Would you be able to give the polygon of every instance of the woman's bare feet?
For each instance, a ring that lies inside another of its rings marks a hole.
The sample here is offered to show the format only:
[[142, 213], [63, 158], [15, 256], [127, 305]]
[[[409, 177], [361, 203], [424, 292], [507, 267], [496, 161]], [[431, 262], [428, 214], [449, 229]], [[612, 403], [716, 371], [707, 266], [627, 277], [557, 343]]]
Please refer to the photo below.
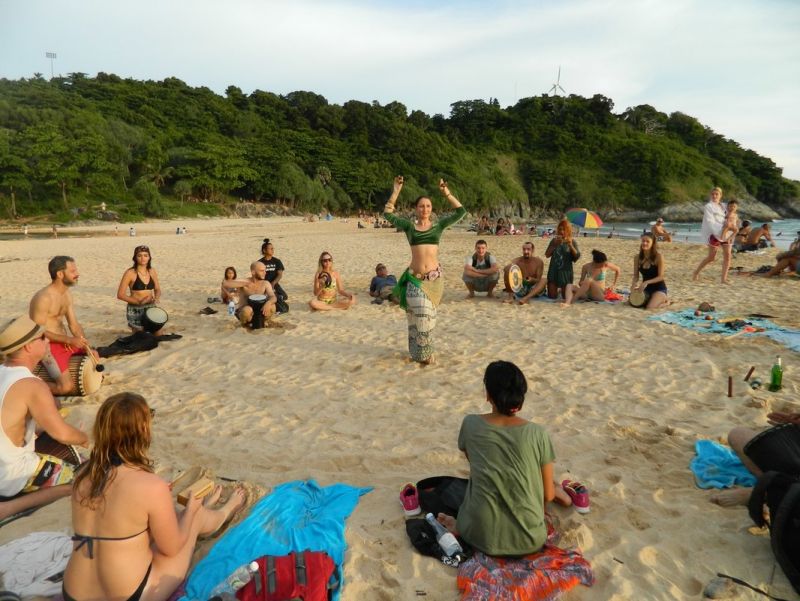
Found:
[[725, 490], [715, 493], [710, 497], [710, 501], [724, 507], [730, 507], [740, 505], [746, 505], [752, 492], [752, 488], [732, 488], [734, 489]]
[[220, 485], [216, 485], [212, 491], [212, 492], [207, 495], [203, 501], [203, 506], [211, 510], [218, 501], [221, 495], [222, 489]]
[[[205, 537], [210, 537], [216, 535], [244, 505], [246, 500], [246, 494], [244, 490], [241, 486], [237, 486], [232, 492], [229, 498], [220, 508], [212, 509], [212, 504], [204, 504], [203, 506], [207, 514], [206, 521], [201, 529], [200, 534]], [[210, 497], [217, 492], [217, 501], [219, 498], [219, 493], [215, 490]]]

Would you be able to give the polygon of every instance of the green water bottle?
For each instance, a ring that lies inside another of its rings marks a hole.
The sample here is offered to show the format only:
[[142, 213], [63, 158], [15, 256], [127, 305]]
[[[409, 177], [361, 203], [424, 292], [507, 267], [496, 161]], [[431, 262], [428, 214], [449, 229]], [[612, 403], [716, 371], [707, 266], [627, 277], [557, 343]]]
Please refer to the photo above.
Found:
[[777, 355], [776, 361], [772, 368], [769, 389], [772, 393], [778, 391], [782, 388], [782, 380], [783, 370], [781, 362], [781, 357]]

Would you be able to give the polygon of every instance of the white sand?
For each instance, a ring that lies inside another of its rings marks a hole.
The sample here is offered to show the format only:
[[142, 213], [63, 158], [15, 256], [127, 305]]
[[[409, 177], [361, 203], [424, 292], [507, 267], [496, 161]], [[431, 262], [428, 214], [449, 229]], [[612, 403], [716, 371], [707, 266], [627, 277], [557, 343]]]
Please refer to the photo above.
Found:
[[[81, 275], [74, 292], [78, 316], [93, 344], [102, 346], [127, 333], [124, 305], [114, 294], [136, 244], [149, 244], [164, 288], [162, 305], [170, 314], [169, 328], [184, 337], [145, 354], [105, 359], [108, 375], [101, 391], [80, 402], [69, 415], [70, 422], [90, 424], [99, 403], [110, 394], [131, 389], [144, 395], [157, 410], [152, 453], [166, 473], [201, 464], [220, 474], [267, 488], [298, 477], [376, 487], [362, 500], [347, 523], [347, 556], [343, 600], [412, 599], [422, 590], [430, 600], [456, 600], [455, 571], [411, 550], [397, 496], [403, 483], [438, 474], [468, 475], [468, 464], [455, 445], [462, 416], [487, 410], [480, 380], [487, 362], [501, 358], [515, 361], [528, 376], [530, 391], [521, 415], [545, 425], [557, 448], [556, 472], [583, 481], [591, 490], [592, 512], [585, 516], [555, 507], [565, 543], [579, 546], [593, 565], [598, 583], [590, 590], [579, 586], [568, 599], [695, 599], [717, 571], [734, 575], [785, 597], [793, 593], [773, 560], [767, 538], [751, 535], [745, 508], [722, 509], [708, 502], [710, 493], [696, 488], [688, 466], [697, 438], [721, 439], [733, 425], [764, 427], [769, 410], [800, 409], [795, 372], [800, 356], [763, 337], [722, 338], [648, 321], [646, 312], [621, 305], [580, 304], [567, 310], [543, 301], [520, 308], [482, 299], [465, 301], [460, 266], [477, 238], [461, 229], [446, 232], [440, 252], [447, 282], [435, 335], [439, 364], [425, 369], [407, 361], [405, 316], [397, 307], [371, 305], [367, 290], [376, 262], [385, 262], [399, 278], [410, 256], [405, 238], [391, 230], [356, 230], [356, 221], [305, 223], [295, 218], [264, 220], [208, 220], [137, 224], [138, 237], [112, 236], [0, 242], [0, 261], [0, 280], [0, 320], [26, 312], [31, 294], [49, 282], [45, 264], [55, 253], [75, 256]], [[708, 301], [734, 316], [756, 311], [778, 316], [777, 323], [799, 328], [797, 279], [732, 278], [732, 286], [718, 284], [721, 255], [694, 285], [688, 276], [706, 251], [694, 245], [664, 245], [670, 295], [678, 309]], [[282, 283], [290, 296], [291, 313], [281, 319], [296, 329], [245, 332], [216, 304], [219, 315], [199, 316], [208, 296], [217, 296], [224, 267], [234, 265], [243, 276], [268, 235], [287, 269]], [[313, 314], [306, 308], [317, 258], [324, 249], [331, 252], [347, 288], [358, 292], [358, 304], [351, 311]], [[0, 544], [32, 531], [70, 528], [67, 499], [0, 529]], [[619, 287], [628, 287], [638, 241], [579, 238], [584, 263], [596, 247], [624, 269]], [[784, 356], [785, 388], [780, 394], [751, 390], [741, 381], [751, 364], [764, 380], [776, 354]], [[489, 238], [490, 251], [504, 264], [518, 255], [523, 237]], [[774, 262], [775, 250], [766, 255], [733, 260], [749, 268]], [[734, 397], [726, 398], [728, 374], [734, 375]], [[187, 225], [189, 235], [175, 236], [175, 225]], [[543, 254], [547, 241], [536, 239], [536, 254]], [[113, 233], [112, 225], [89, 230]]]

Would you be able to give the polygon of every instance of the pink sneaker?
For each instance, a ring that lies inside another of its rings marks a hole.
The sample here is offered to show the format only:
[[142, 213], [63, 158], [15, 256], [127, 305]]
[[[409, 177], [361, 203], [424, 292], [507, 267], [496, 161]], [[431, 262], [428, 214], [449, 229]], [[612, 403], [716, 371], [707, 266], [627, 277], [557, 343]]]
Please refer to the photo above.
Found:
[[580, 483], [576, 481], [564, 480], [561, 484], [562, 488], [572, 500], [574, 508], [578, 513], [585, 514], [590, 512], [590, 503], [588, 490]]
[[399, 498], [406, 516], [410, 517], [418, 515], [422, 512], [419, 503], [418, 493], [415, 485], [411, 483], [407, 483], [402, 489]]

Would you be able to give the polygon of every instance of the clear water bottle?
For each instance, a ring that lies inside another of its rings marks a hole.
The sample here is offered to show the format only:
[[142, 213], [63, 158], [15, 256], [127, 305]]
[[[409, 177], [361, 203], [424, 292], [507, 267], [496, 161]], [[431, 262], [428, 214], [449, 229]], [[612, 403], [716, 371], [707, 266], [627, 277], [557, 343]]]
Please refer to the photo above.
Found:
[[211, 592], [211, 597], [219, 596], [223, 598], [225, 593], [234, 593], [248, 583], [253, 577], [257, 577], [259, 567], [257, 561], [253, 561], [248, 564], [243, 565], [239, 567], [224, 580], [215, 587]]
[[450, 532], [441, 524], [435, 518], [432, 513], [427, 513], [425, 517], [426, 521], [433, 527], [436, 535], [437, 542], [444, 553], [449, 557], [451, 557], [458, 553], [462, 553], [463, 549], [454, 535]]
[[776, 361], [772, 368], [771, 373], [769, 389], [771, 392], [775, 392], [781, 390], [782, 386], [782, 379], [783, 371], [781, 357], [777, 355]]
[[236, 305], [236, 304], [233, 299], [229, 300], [227, 311], [229, 316], [231, 316], [235, 315]]

